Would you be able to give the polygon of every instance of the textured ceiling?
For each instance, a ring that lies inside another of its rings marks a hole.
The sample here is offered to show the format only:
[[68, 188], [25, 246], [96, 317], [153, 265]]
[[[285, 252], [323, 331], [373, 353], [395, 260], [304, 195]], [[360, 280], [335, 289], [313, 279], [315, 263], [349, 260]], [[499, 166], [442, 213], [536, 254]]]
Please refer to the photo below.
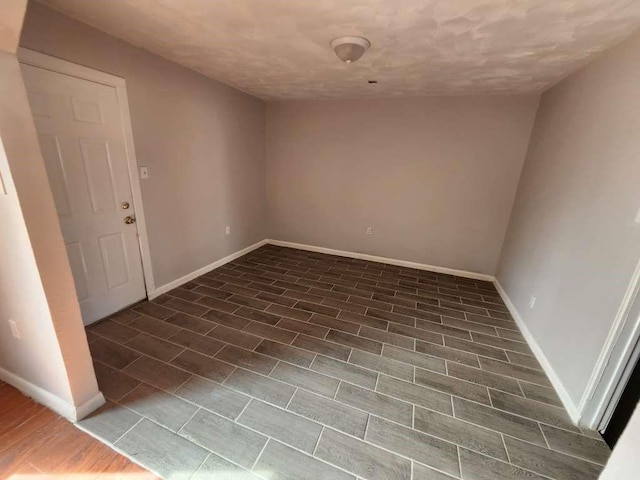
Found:
[[[40, 0], [44, 4], [129, 42], [263, 99], [316, 98], [338, 98], [384, 96], [452, 95], [487, 93], [523, 93], [543, 90], [583, 64], [591, 57], [628, 36], [640, 23], [640, 0]], [[343, 35], [363, 35], [371, 41], [372, 47], [358, 63], [348, 66], [339, 61], [329, 46], [330, 39]], [[368, 85], [367, 80], [378, 80], [378, 85]]]

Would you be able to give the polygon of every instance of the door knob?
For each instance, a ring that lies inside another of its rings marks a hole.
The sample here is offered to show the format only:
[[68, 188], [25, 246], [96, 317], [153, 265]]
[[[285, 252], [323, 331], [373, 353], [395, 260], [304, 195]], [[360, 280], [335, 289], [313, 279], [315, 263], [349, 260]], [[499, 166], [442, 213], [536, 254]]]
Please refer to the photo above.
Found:
[[128, 216], [124, 218], [124, 223], [127, 224], [132, 224], [136, 223], [136, 219], [135, 218], [131, 216]]

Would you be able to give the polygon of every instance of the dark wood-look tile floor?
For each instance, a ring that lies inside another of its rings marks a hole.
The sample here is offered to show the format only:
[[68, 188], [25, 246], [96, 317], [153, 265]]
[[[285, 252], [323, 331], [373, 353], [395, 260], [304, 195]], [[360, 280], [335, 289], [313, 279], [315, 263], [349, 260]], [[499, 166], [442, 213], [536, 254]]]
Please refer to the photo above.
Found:
[[0, 478], [11, 480], [35, 480], [58, 479], [91, 480], [153, 480], [158, 478], [86, 433], [76, 428], [72, 423], [33, 401], [8, 384], [0, 382]]
[[610, 452], [598, 435], [575, 428], [496, 291], [488, 282], [268, 245], [261, 248], [153, 300], [135, 306], [87, 329], [99, 384], [110, 403], [79, 425], [165, 478], [426, 480], [441, 479], [489, 480], [519, 478], [565, 480], [596, 479]]

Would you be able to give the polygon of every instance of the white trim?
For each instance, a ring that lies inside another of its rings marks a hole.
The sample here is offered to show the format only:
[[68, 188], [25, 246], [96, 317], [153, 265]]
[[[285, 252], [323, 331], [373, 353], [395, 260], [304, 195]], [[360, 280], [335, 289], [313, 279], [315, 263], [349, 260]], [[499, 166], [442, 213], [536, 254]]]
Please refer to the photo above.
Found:
[[530, 347], [550, 381], [573, 422], [577, 425], [581, 418], [580, 411], [576, 406], [543, 351], [529, 330], [526, 324], [503, 288], [496, 278], [494, 284], [510, 313], [514, 319], [527, 343]]
[[96, 395], [81, 405], [74, 408], [76, 412], [74, 422], [80, 421], [81, 420], [99, 408], [106, 403], [106, 401], [101, 391], [96, 394]]
[[79, 420], [104, 404], [105, 400], [102, 393], [98, 392], [92, 399], [77, 407], [71, 403], [7, 370], [0, 367], [0, 379], [12, 385], [28, 397], [52, 410], [73, 422], [75, 422]]
[[[582, 397], [579, 406], [582, 417], [582, 423], [592, 429], [604, 428], [603, 421], [608, 421], [611, 411], [611, 404], [618, 401], [623, 389], [618, 388], [620, 384], [627, 381], [632, 371], [628, 366], [637, 356], [636, 346], [640, 335], [640, 317], [630, 318], [629, 314], [640, 289], [640, 261], [638, 261], [622, 301]], [[620, 338], [621, 333], [626, 329], [630, 325], [630, 335], [624, 338]], [[612, 359], [616, 362], [614, 367], [609, 367]]]
[[133, 201], [133, 208], [135, 213], [144, 280], [147, 294], [155, 289], [155, 285], [151, 261], [146, 222], [143, 206], [141, 190], [138, 173], [138, 165], [135, 150], [125, 79], [103, 72], [21, 47], [17, 51], [18, 58], [21, 63], [86, 80], [105, 85], [115, 88], [120, 109], [126, 155]]
[[442, 267], [391, 258], [340, 250], [290, 242], [270, 239], [266, 242], [273, 245], [292, 248], [346, 257], [371, 261], [381, 263], [446, 274], [473, 279], [493, 282], [495, 278], [490, 275], [473, 272]]
[[175, 280], [163, 285], [148, 293], [150, 300], [155, 298], [194, 279], [234, 260], [268, 243], [268, 240], [265, 239], [227, 256], [194, 271]]

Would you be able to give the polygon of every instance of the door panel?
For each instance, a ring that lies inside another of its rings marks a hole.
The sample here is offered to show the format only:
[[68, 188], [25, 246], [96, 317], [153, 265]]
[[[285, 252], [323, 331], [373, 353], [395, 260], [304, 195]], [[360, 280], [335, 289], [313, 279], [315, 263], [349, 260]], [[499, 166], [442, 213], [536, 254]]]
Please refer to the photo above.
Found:
[[123, 203], [133, 204], [127, 157], [117, 92], [113, 87], [27, 65], [21, 66], [64, 238], [85, 324], [89, 324], [144, 298], [145, 294], [144, 280], [136, 224], [124, 224], [127, 215], [135, 216], [133, 209], [122, 209]]

